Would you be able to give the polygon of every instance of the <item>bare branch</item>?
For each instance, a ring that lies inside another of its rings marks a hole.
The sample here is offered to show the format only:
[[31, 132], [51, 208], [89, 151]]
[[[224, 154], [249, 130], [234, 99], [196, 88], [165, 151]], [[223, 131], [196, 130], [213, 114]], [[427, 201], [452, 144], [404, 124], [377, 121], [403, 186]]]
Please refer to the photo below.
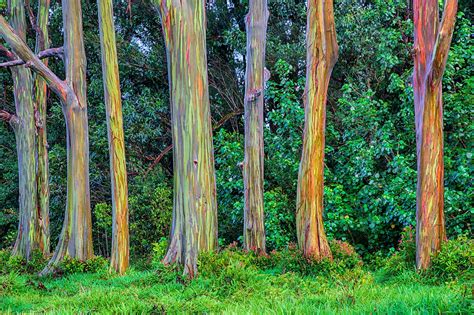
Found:
[[18, 125], [19, 122], [17, 116], [4, 110], [0, 110], [0, 120], [2, 120], [8, 123], [14, 128]]
[[[57, 48], [52, 48], [41, 51], [37, 56], [38, 59], [43, 59], [53, 57], [63, 58], [63, 51], [64, 53], [63, 47], [59, 47]], [[15, 59], [13, 60], [8, 62], [0, 63], [0, 68], [2, 68], [16, 66], [27, 64], [28, 63], [20, 59]]]
[[18, 37], [2, 15], [0, 15], [0, 35], [9, 45], [17, 56], [30, 66], [33, 70], [43, 77], [53, 92], [55, 92], [64, 104], [68, 104], [68, 94], [74, 93], [67, 83], [59, 78], [36, 56], [26, 44], [25, 42]]
[[11, 60], [15, 60], [16, 58], [14, 54], [7, 49], [7, 48], [0, 44], [0, 53], [6, 57], [7, 59]]

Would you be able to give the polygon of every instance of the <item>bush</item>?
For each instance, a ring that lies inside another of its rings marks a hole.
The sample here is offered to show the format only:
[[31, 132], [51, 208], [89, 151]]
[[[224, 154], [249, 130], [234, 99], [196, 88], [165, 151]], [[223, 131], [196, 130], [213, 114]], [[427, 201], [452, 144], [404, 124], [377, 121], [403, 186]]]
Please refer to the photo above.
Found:
[[438, 279], [441, 281], [450, 280], [454, 280], [463, 277], [473, 279], [474, 253], [474, 240], [468, 238], [467, 235], [462, 235], [457, 238], [452, 240], [449, 240], [443, 244], [439, 253], [433, 255], [431, 268], [427, 272], [427, 277]]
[[401, 238], [399, 242], [399, 246], [398, 250], [381, 263], [383, 271], [389, 275], [397, 275], [407, 270], [412, 270], [415, 268], [416, 250], [415, 230], [410, 226], [405, 228], [402, 232]]
[[0, 250], [0, 274], [7, 274], [13, 272], [22, 273], [26, 273], [31, 274], [40, 272], [45, 266], [47, 262], [42, 253], [38, 250], [32, 252], [30, 260], [27, 263], [26, 259], [20, 256], [12, 256], [10, 250]]
[[67, 256], [57, 265], [57, 271], [59, 274], [68, 275], [78, 273], [103, 273], [107, 271], [109, 263], [108, 260], [100, 256], [94, 257], [85, 261], [81, 261], [77, 259]]

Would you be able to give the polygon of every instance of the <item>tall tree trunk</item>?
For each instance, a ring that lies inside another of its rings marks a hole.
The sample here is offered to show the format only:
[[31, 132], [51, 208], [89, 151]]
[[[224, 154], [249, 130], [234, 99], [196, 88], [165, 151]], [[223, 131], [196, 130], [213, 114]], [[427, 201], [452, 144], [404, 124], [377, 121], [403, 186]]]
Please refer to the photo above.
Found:
[[417, 268], [422, 269], [429, 268], [431, 255], [440, 249], [442, 242], [446, 240], [446, 235], [444, 219], [444, 173], [443, 150], [443, 118], [442, 95], [442, 80], [453, 32], [457, 9], [457, 0], [446, 0], [441, 26], [439, 24], [439, 9], [437, 0], [414, 0], [413, 6], [414, 12], [414, 69], [413, 84], [414, 90], [418, 177], [417, 186], [417, 220], [416, 239], [417, 247], [416, 254]]
[[129, 242], [128, 219], [128, 197], [126, 163], [121, 97], [118, 65], [113, 17], [113, 5], [111, 0], [98, 0], [99, 18], [100, 35], [102, 55], [102, 66], [106, 112], [107, 118], [110, 164], [112, 195], [112, 233], [111, 266], [118, 273], [123, 274], [127, 268], [129, 263]]
[[332, 70], [338, 56], [338, 47], [337, 43], [332, 0], [308, 0], [307, 32], [306, 36], [307, 46], [306, 84], [305, 91], [305, 123], [303, 139], [303, 146], [298, 178], [296, 219], [298, 243], [305, 256], [320, 259], [327, 257], [331, 258], [331, 254], [324, 230], [323, 221], [323, 198], [325, 127], [327, 90]]
[[245, 156], [243, 166], [244, 192], [244, 248], [251, 251], [266, 252], [264, 221], [264, 157], [263, 124], [265, 72], [265, 57], [266, 35], [268, 17], [267, 0], [249, 0], [249, 11], [246, 17], [247, 43], [245, 94], [244, 104], [245, 112]]
[[212, 251], [217, 245], [217, 212], [214, 162], [208, 89], [205, 18], [205, 0], [158, 0], [157, 5], [160, 11], [167, 52], [172, 124], [174, 171], [174, 202], [170, 244], [163, 262], [168, 263], [178, 262], [184, 264], [185, 273], [192, 277], [197, 273], [197, 256], [200, 251]]
[[[37, 136], [37, 192], [38, 204], [39, 222], [41, 230], [41, 241], [44, 254], [49, 254], [50, 248], [49, 210], [49, 165], [46, 126], [47, 102], [47, 84], [41, 76], [37, 75], [35, 79], [35, 96], [37, 128], [36, 132]], [[36, 55], [49, 48], [48, 24], [49, 16], [50, 0], [38, 0], [37, 26], [40, 31], [36, 36]], [[42, 61], [47, 65], [49, 60], [45, 59]]]
[[63, 112], [66, 120], [67, 144], [67, 201], [65, 215], [59, 241], [52, 258], [41, 274], [43, 275], [51, 272], [56, 264], [60, 262], [66, 255], [81, 260], [87, 260], [93, 256], [91, 211], [90, 205], [89, 170], [89, 149], [86, 86], [86, 60], [83, 39], [81, 0], [62, 0], [62, 6], [64, 33], [64, 55], [66, 79], [68, 85], [65, 90], [65, 96], [63, 100]]
[[[17, 237], [12, 254], [22, 256], [29, 260], [33, 250], [41, 249], [40, 234], [37, 207], [36, 174], [36, 161], [35, 157], [36, 149], [35, 123], [34, 114], [34, 107], [32, 91], [33, 81], [30, 69], [23, 66], [16, 66], [11, 69], [12, 73], [16, 114], [15, 119], [11, 120], [11, 124], [14, 130], [16, 139], [18, 159], [19, 183], [19, 220]], [[23, 0], [11, 0], [9, 4], [10, 6], [11, 26], [22, 40], [26, 40], [26, 31], [25, 4]]]

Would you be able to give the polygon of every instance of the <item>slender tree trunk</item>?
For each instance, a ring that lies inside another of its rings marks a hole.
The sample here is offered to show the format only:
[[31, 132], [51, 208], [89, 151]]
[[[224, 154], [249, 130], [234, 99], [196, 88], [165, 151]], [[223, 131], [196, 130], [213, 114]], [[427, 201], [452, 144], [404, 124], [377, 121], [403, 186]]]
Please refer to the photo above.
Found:
[[307, 68], [305, 94], [305, 123], [303, 139], [303, 146], [298, 179], [297, 200], [297, 210], [296, 214], [298, 243], [305, 256], [320, 259], [327, 257], [332, 257], [323, 227], [323, 198], [325, 127], [327, 90], [332, 70], [338, 56], [338, 47], [337, 43], [332, 0], [308, 0], [307, 32], [306, 36], [307, 44]]
[[[38, 209], [42, 248], [45, 255], [49, 254], [50, 248], [49, 210], [49, 169], [48, 150], [46, 128], [47, 102], [47, 84], [41, 76], [37, 75], [35, 79], [35, 94], [37, 130], [37, 187]], [[36, 55], [49, 48], [48, 24], [49, 16], [50, 0], [39, 0], [38, 4], [37, 23], [37, 27], [42, 31], [37, 33], [36, 40]], [[46, 66], [48, 63], [48, 59], [42, 60]]]
[[417, 221], [416, 238], [417, 248], [416, 259], [419, 270], [429, 268], [431, 255], [439, 251], [442, 242], [446, 240], [446, 235], [444, 219], [444, 173], [443, 150], [443, 118], [442, 95], [442, 80], [453, 32], [457, 9], [457, 0], [446, 0], [441, 26], [439, 23], [439, 9], [437, 0], [414, 0], [413, 6], [414, 12], [414, 77], [413, 85], [414, 89], [418, 179], [417, 184]]
[[[119, 73], [115, 37], [115, 32], [113, 18], [113, 5], [111, 0], [98, 0], [100, 36], [102, 55], [102, 65], [106, 111], [107, 119], [110, 160], [111, 185], [112, 189], [112, 237], [111, 260], [111, 268], [123, 275], [129, 264], [129, 242], [128, 219], [128, 194], [125, 149]], [[108, 246], [106, 241], [107, 250], [108, 252]]]
[[247, 41], [247, 57], [244, 106], [245, 110], [245, 156], [243, 166], [244, 192], [244, 248], [249, 251], [266, 252], [264, 221], [264, 155], [263, 126], [265, 71], [265, 56], [266, 34], [268, 15], [267, 0], [249, 0], [249, 11], [246, 17]]
[[200, 251], [212, 251], [217, 245], [217, 213], [214, 163], [208, 87], [206, 46], [205, 5], [204, 0], [158, 0], [157, 5], [160, 10], [167, 52], [173, 139], [174, 175], [174, 194], [173, 217], [170, 243], [167, 254], [164, 259], [165, 263], [184, 263], [185, 274], [194, 277], [197, 271], [197, 256]]
[[[21, 256], [29, 260], [33, 251], [41, 248], [38, 219], [37, 204], [36, 179], [36, 160], [35, 158], [36, 146], [34, 108], [32, 89], [32, 84], [33, 80], [30, 70], [23, 66], [11, 67], [13, 81], [15, 105], [16, 109], [16, 117], [10, 121], [15, 133], [17, 147], [19, 179], [19, 220], [17, 237], [12, 254]], [[25, 4], [23, 0], [11, 0], [9, 4], [10, 8], [11, 25], [15, 31], [22, 40], [26, 40], [26, 31]]]

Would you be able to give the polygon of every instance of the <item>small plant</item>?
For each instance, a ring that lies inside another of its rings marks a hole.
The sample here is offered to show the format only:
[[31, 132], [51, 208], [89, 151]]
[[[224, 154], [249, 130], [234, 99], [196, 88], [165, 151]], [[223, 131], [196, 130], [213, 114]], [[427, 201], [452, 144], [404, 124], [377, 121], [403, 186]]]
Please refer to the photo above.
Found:
[[168, 241], [166, 237], [162, 237], [159, 241], [158, 243], [152, 243], [152, 252], [153, 250], [152, 258], [152, 268], [156, 268], [161, 265], [161, 260], [165, 257], [168, 245]]

